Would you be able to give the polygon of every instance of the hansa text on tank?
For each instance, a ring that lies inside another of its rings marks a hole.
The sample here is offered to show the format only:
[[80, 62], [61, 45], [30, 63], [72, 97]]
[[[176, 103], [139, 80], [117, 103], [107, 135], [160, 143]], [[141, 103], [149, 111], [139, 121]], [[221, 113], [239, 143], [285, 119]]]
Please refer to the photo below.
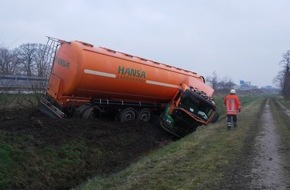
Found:
[[141, 70], [134, 69], [130, 68], [126, 68], [122, 66], [119, 66], [118, 69], [118, 74], [120, 74], [132, 77], [143, 78], [145, 79], [146, 78], [146, 74], [145, 71]]
[[70, 62], [65, 60], [58, 57], [56, 57], [56, 62], [60, 65], [66, 68], [69, 68], [70, 64]]

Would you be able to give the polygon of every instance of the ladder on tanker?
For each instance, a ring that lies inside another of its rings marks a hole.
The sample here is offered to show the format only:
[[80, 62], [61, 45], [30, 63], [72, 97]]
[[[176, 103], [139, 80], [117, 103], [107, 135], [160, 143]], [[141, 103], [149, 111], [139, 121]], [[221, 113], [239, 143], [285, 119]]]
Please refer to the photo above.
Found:
[[[51, 68], [53, 68], [53, 65], [55, 54], [59, 46], [63, 43], [68, 43], [66, 41], [51, 37], [47, 36], [48, 39], [44, 50], [43, 52], [42, 59], [42, 63], [48, 63], [46, 64], [51, 65]], [[50, 73], [48, 74], [51, 74], [51, 70]]]
[[[45, 63], [51, 66], [51, 68], [53, 68], [54, 58], [55, 58], [55, 54], [59, 47], [62, 43], [68, 43], [66, 41], [51, 37], [47, 36], [48, 39], [44, 50], [43, 53], [42, 58], [41, 60], [43, 64]], [[47, 92], [45, 89], [45, 97], [40, 100], [40, 104], [38, 109], [43, 112], [55, 118], [61, 118], [65, 117], [65, 114], [59, 109], [50, 102], [47, 97]], [[48, 83], [49, 78], [47, 76], [46, 83], [47, 85]], [[50, 70], [49, 77], [51, 74], [52, 70]]]

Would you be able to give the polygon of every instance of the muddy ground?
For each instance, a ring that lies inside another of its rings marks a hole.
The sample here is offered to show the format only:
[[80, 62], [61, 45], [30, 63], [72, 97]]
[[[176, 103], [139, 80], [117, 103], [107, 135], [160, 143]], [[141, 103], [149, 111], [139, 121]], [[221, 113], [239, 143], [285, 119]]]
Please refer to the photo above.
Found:
[[[176, 138], [162, 130], [153, 120], [150, 124], [137, 122], [123, 124], [116, 121], [111, 121], [111, 118], [83, 120], [85, 119], [51, 119], [35, 108], [28, 109], [16, 109], [9, 111], [2, 111], [0, 114], [0, 129], [2, 141], [6, 141], [8, 145], [12, 149], [11, 153], [19, 170], [26, 171], [22, 173], [16, 170], [11, 180], [5, 184], [1, 184], [8, 189], [47, 189], [69, 189], [78, 185], [97, 174], [104, 175], [116, 172], [126, 167], [133, 162], [139, 157], [154, 149], [172, 142]], [[43, 168], [37, 168], [35, 162], [43, 162]], [[58, 166], [57, 159], [68, 165]], [[52, 158], [43, 158], [43, 154], [47, 155]], [[18, 155], [16, 150], [21, 150], [21, 155]], [[65, 152], [62, 156], [63, 149]], [[67, 157], [71, 158], [68, 161]]]

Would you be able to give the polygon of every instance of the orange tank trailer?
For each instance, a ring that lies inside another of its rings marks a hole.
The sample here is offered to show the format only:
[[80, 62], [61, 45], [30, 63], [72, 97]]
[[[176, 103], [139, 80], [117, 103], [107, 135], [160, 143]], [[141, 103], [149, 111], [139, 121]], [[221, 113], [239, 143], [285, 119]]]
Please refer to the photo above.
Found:
[[[183, 136], [188, 134], [187, 130], [194, 131], [197, 126], [207, 124], [215, 119], [217, 116], [214, 103], [211, 99], [214, 90], [209, 86], [204, 83], [204, 78], [196, 73], [157, 62], [105, 48], [99, 47], [95, 47], [90, 44], [78, 41], [66, 42], [58, 39], [59, 47], [55, 54], [53, 65], [47, 88], [47, 99], [43, 101], [45, 107], [59, 117], [69, 117], [75, 115], [86, 117], [90, 117], [94, 112], [113, 108], [118, 112], [121, 122], [138, 118], [145, 121], [150, 120], [152, 111], [157, 110], [163, 111], [160, 118], [160, 122], [163, 128], [177, 136]], [[191, 107], [187, 110], [177, 105], [182, 103], [183, 95], [185, 91], [192, 91], [195, 98], [186, 101], [206, 102], [202, 106], [208, 107], [206, 115], [207, 119], [200, 119], [198, 114], [192, 114], [196, 108]], [[182, 124], [187, 126], [186, 122], [193, 123], [194, 127], [176, 127], [181, 128], [181, 132], [175, 129], [174, 124], [170, 124], [177, 122], [171, 117], [176, 112], [182, 112], [186, 115], [190, 115], [189, 120]]]

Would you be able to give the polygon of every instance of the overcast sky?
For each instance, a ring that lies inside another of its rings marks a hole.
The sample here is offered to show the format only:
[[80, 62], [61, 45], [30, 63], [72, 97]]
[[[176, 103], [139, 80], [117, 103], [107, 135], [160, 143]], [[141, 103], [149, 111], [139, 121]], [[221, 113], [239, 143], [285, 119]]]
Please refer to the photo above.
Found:
[[206, 77], [211, 76], [215, 71], [219, 79], [226, 77], [238, 84], [240, 80], [249, 81], [260, 87], [268, 85], [273, 85], [272, 81], [281, 68], [279, 64], [283, 53], [290, 49], [290, 0], [174, 0], [61, 0], [52, 0], [48, 1], [34, 0], [0, 0], [0, 44], [12, 49], [24, 43], [46, 43], [46, 35], [66, 40], [81, 40], [97, 46], [106, 47], [148, 59], [194, 71]]

